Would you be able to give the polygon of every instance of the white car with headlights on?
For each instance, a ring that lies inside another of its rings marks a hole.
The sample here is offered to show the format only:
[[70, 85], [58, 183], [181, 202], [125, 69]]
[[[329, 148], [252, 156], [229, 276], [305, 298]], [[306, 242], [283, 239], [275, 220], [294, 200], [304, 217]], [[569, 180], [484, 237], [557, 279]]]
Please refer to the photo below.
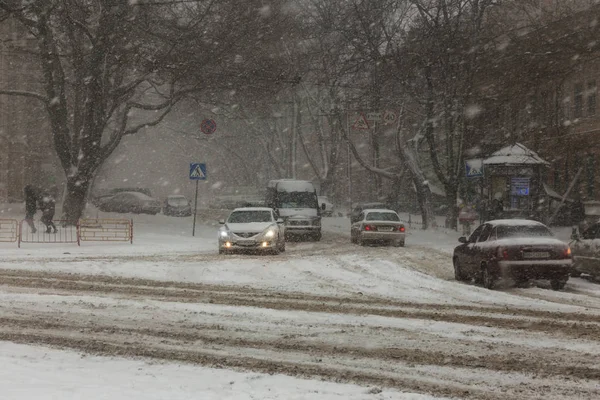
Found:
[[234, 209], [225, 222], [224, 220], [219, 221], [223, 225], [220, 229], [218, 234], [219, 254], [236, 251], [263, 251], [275, 254], [285, 251], [285, 228], [283, 219], [276, 220], [273, 209], [264, 207], [245, 207]]
[[365, 209], [357, 216], [357, 220], [351, 226], [351, 242], [364, 245], [368, 242], [380, 242], [391, 243], [398, 247], [405, 246], [405, 227], [398, 215], [395, 211], [387, 209]]

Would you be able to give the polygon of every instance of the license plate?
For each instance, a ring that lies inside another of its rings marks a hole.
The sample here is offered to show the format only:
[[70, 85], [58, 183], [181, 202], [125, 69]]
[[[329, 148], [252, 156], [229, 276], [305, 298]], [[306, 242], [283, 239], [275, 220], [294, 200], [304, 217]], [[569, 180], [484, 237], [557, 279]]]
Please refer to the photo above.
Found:
[[392, 227], [379, 227], [378, 230], [380, 231], [389, 232], [393, 231], [394, 228]]
[[524, 252], [523, 255], [523, 257], [528, 259], [532, 259], [549, 258], [550, 255], [549, 252]]
[[254, 246], [255, 244], [255, 242], [253, 241], [238, 241], [237, 244], [241, 246]]

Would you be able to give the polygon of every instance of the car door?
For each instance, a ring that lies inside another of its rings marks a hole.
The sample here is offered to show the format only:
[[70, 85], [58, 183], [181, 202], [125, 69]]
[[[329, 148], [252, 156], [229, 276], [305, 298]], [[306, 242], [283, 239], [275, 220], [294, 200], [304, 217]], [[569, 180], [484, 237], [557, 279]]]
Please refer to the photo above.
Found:
[[594, 224], [582, 233], [580, 239], [575, 241], [572, 246], [573, 256], [578, 271], [593, 275], [600, 275], [600, 224]]
[[353, 223], [351, 225], [351, 237], [354, 238], [358, 238], [360, 230], [360, 227], [364, 218], [364, 213], [360, 212]]
[[492, 255], [493, 251], [493, 246], [490, 244], [493, 240], [491, 236], [493, 228], [493, 226], [489, 224], [482, 224], [483, 228], [476, 242], [473, 247], [473, 272], [478, 273], [480, 269], [482, 262], [488, 262]]
[[278, 218], [275, 212], [271, 210], [271, 217], [273, 221], [277, 224], [278, 229], [278, 233], [280, 241], [280, 244], [283, 244], [285, 241], [285, 225], [282, 220], [282, 222], [278, 222]]
[[475, 246], [480, 235], [481, 234], [485, 224], [478, 226], [468, 238], [467, 241], [468, 242], [463, 245], [462, 252], [463, 257], [460, 261], [461, 265], [468, 274], [472, 276], [474, 272], [475, 258], [476, 260], [475, 251]]

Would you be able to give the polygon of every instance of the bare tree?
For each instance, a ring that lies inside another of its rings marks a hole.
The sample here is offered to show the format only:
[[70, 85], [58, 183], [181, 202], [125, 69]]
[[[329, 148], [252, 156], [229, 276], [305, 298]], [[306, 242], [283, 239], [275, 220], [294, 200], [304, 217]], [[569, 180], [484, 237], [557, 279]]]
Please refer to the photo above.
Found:
[[38, 48], [32, 49], [38, 58], [43, 84], [41, 92], [2, 90], [0, 94], [26, 96], [41, 101], [46, 107], [54, 146], [67, 180], [67, 192], [63, 207], [66, 219], [73, 222], [81, 216], [89, 186], [97, 170], [119, 145], [124, 137], [139, 132], [142, 128], [159, 124], [176, 104], [189, 93], [226, 91], [253, 76], [253, 89], [258, 90], [268, 84], [269, 69], [264, 67], [266, 62], [248, 48], [248, 37], [260, 42], [275, 31], [269, 22], [276, 10], [257, 0], [240, 5], [235, 1], [166, 2], [162, 1], [126, 2], [110, 0], [34, 0], [28, 1], [0, 0], [0, 8], [6, 16], [19, 22], [34, 38]]

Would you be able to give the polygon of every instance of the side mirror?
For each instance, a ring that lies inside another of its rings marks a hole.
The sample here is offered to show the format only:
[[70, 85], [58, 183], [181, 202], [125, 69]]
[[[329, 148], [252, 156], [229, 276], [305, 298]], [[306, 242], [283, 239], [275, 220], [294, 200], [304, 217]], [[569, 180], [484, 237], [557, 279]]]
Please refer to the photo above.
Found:
[[579, 232], [578, 233], [577, 228], [573, 228], [572, 230], [571, 237], [572, 240], [579, 241], [581, 238]]
[[219, 219], [219, 224], [225, 224], [225, 222], [222, 218], [220, 221]]
[[285, 221], [281, 218], [278, 218], [276, 222], [278, 223], [276, 224], [283, 224], [284, 222]]
[[326, 209], [326, 204], [324, 203], [322, 203], [321, 208], [324, 212]]
[[468, 241], [466, 237], [464, 236], [460, 237], [459, 237], [458, 241], [461, 243], [468, 243]]

